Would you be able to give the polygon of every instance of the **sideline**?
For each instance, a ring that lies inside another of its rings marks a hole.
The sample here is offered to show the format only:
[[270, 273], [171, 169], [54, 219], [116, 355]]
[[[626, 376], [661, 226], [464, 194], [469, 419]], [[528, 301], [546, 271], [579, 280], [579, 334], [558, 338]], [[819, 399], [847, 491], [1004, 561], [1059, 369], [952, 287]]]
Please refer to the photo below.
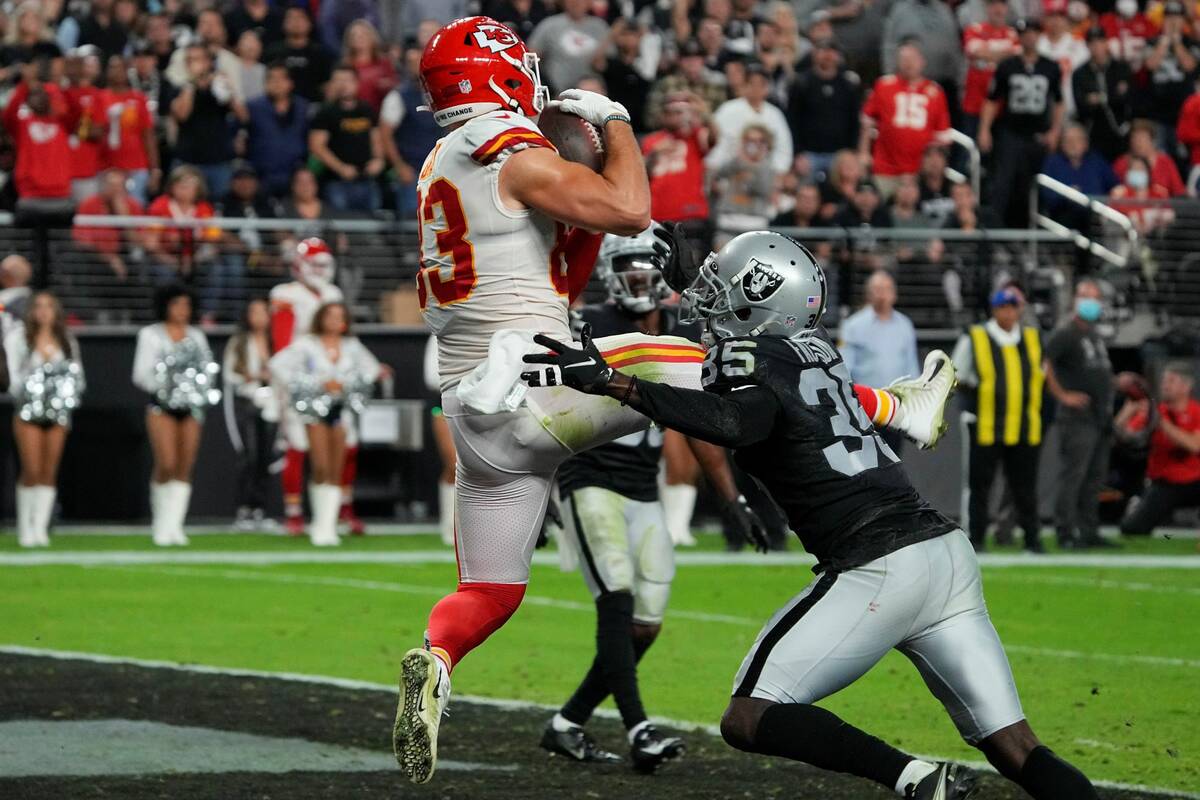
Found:
[[[366, 691], [383, 692], [393, 697], [397, 691], [395, 686], [368, 681], [307, 674], [216, 667], [175, 662], [11, 645], [0, 645], [0, 653], [63, 660], [79, 660], [105, 664], [116, 664], [224, 676], [282, 680]], [[530, 702], [455, 694], [453, 700], [505, 710], [557, 710], [558, 706]], [[1104, 788], [1139, 792], [1189, 800], [1200, 800], [1200, 794], [1157, 787], [1100, 780], [1093, 780], [1094, 785]], [[660, 725], [684, 731], [700, 732], [719, 737], [719, 731], [715, 725], [653, 717], [652, 721]], [[960, 764], [976, 770], [994, 772], [990, 765], [981, 761], [959, 761]], [[616, 719], [620, 717], [613, 709], [597, 709], [595, 715]], [[925, 754], [914, 754], [921, 758], [943, 761], [947, 759]]]

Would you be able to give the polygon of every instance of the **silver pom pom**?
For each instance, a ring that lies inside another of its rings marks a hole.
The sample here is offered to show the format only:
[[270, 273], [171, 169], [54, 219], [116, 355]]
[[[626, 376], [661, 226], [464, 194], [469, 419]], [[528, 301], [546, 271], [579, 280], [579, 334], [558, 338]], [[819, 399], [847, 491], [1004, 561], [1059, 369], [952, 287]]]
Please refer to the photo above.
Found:
[[79, 364], [73, 361], [63, 360], [43, 364], [28, 375], [24, 382], [21, 407], [18, 411], [19, 418], [28, 423], [65, 425], [69, 424], [71, 415], [79, 406], [85, 387], [83, 372]]
[[220, 368], [196, 341], [188, 337], [175, 344], [155, 366], [156, 400], [161, 407], [171, 411], [199, 414], [205, 409], [220, 402], [221, 392], [216, 385]]

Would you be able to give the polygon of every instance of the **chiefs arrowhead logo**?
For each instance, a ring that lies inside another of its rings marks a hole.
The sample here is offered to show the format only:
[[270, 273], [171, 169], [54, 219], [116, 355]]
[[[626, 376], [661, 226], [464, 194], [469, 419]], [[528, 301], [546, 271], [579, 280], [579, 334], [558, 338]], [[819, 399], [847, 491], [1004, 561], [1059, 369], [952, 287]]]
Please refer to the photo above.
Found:
[[768, 265], [756, 259], [751, 259], [749, 268], [745, 272], [741, 280], [741, 287], [746, 298], [752, 302], [761, 302], [769, 298], [779, 289], [783, 282], [784, 277]]
[[480, 24], [473, 33], [473, 37], [476, 43], [480, 48], [489, 50], [493, 53], [498, 53], [515, 46], [520, 42], [519, 38], [508, 28], [502, 25], [494, 24]]

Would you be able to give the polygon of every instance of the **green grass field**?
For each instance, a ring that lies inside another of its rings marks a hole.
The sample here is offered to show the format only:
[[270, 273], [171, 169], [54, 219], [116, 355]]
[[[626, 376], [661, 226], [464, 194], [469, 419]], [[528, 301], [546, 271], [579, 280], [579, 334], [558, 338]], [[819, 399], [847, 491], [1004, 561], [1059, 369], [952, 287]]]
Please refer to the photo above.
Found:
[[[433, 536], [390, 536], [347, 541], [335, 557], [363, 557], [349, 562], [255, 563], [247, 556], [295, 553], [319, 559], [305, 542], [265, 536], [197, 536], [188, 550], [155, 550], [143, 536], [58, 536], [51, 551], [18, 552], [11, 535], [0, 538], [0, 644], [266, 670], [309, 673], [391, 683], [402, 651], [420, 642], [428, 607], [455, 582], [454, 563], [420, 555], [441, 548]], [[1200, 792], [1200, 570], [1181, 566], [1197, 560], [1194, 540], [1131, 542], [1103, 563], [1081, 567], [989, 566], [983, 571], [990, 612], [1009, 651], [1027, 714], [1041, 737], [1095, 778], [1178, 791]], [[716, 722], [728, 696], [733, 674], [764, 619], [812, 578], [808, 566], [734, 563], [680, 566], [663, 635], [642, 665], [643, 692], [652, 714], [710, 725]], [[548, 564], [535, 566], [527, 602], [515, 618], [455, 672], [456, 693], [547, 703], [564, 701], [592, 657], [593, 612], [580, 576]], [[971, 761], [980, 757], [964, 744], [905, 658], [893, 653], [865, 678], [825, 704], [846, 718], [908, 750]], [[1134, 568], [1120, 563], [1128, 555], [1180, 555], [1180, 567]], [[14, 562], [46, 553], [77, 563], [32, 565]], [[170, 557], [175, 563], [137, 563], [129, 554]], [[185, 563], [204, 554], [228, 556], [229, 563]], [[414, 563], [371, 563], [367, 558], [398, 558], [410, 550]], [[717, 549], [716, 537], [704, 537], [703, 549]]]

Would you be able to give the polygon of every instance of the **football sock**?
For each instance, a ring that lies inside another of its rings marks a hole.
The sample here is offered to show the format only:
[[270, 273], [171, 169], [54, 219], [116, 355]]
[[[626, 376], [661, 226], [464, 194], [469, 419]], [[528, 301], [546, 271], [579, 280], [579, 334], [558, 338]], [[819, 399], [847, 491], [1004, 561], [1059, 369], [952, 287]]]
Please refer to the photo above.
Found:
[[[610, 693], [608, 684], [604, 676], [600, 656], [596, 655], [587, 674], [574, 694], [563, 707], [560, 714], [569, 724], [582, 726], [587, 723], [595, 709]], [[646, 638], [633, 640], [635, 663], [639, 662], [655, 640]]]
[[1036, 800], [1096, 800], [1097, 794], [1089, 779], [1074, 766], [1056, 756], [1050, 749], [1044, 746], [1037, 746], [1028, 756], [1021, 770], [1018, 783]]
[[465, 655], [484, 641], [507, 621], [518, 608], [526, 590], [526, 584], [460, 583], [456, 592], [441, 599], [431, 611], [428, 629], [428, 643], [436, 655], [440, 649], [449, 659], [448, 668], [454, 668]]
[[612, 694], [627, 731], [647, 720], [637, 682], [636, 664], [638, 658], [632, 637], [633, 595], [626, 591], [604, 593], [596, 599], [597, 615], [596, 647], [597, 654], [592, 666], [580, 687], [560, 712], [566, 719], [580, 725], [586, 723], [594, 709], [608, 694]]
[[875, 737], [854, 727], [827, 710], [809, 704], [777, 704], [766, 709], [759, 722], [754, 739], [754, 751], [800, 761], [825, 770], [847, 773], [872, 780], [892, 790], [912, 758]]
[[693, 485], [685, 483], [679, 484], [669, 484], [662, 486], [660, 494], [667, 529], [673, 541], [677, 544], [688, 541], [690, 537], [690, 526], [697, 498], [697, 488]]
[[566, 732], [581, 726], [568, 720], [560, 713], [556, 713], [551, 721], [551, 726], [555, 731], [562, 732]]
[[286, 452], [281, 479], [286, 517], [298, 517], [303, 515], [302, 497], [303, 489], [304, 468], [306, 455], [304, 451], [289, 448]]
[[919, 759], [913, 759], [903, 770], [894, 788], [897, 793], [903, 797], [906, 793], [908, 786], [916, 784], [938, 769], [938, 765]]
[[855, 383], [854, 388], [856, 396], [874, 425], [881, 427], [887, 427], [893, 419], [898, 405], [896, 399], [890, 392], [861, 385]]
[[27, 547], [36, 545], [36, 538], [34, 534], [34, 511], [36, 487], [32, 486], [26, 486], [18, 484], [16, 490], [16, 504], [18, 539], [20, 546]]

